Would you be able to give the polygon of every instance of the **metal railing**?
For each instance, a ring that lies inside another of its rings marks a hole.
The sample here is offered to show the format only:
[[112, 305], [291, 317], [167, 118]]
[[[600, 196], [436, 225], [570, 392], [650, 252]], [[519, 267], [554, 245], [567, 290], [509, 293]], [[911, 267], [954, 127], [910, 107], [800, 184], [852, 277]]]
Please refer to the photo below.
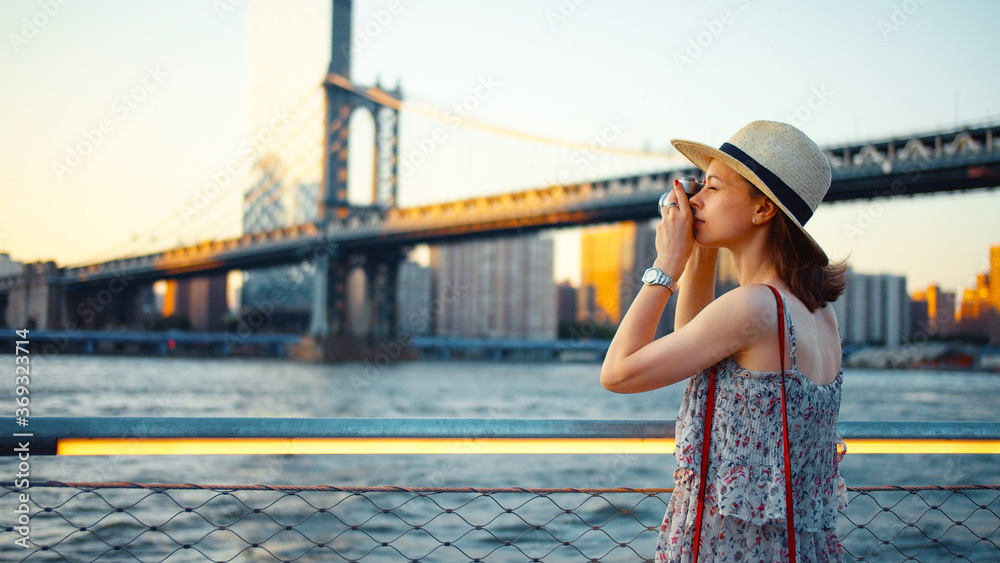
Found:
[[[29, 489], [17, 481], [0, 482], [0, 561], [294, 561], [298, 562], [467, 561], [649, 561], [671, 489], [434, 488], [113, 483], [32, 482]], [[391, 442], [390, 452], [422, 452], [429, 443], [434, 453], [455, 452], [454, 441], [473, 440], [487, 451], [561, 452], [559, 444], [571, 442], [575, 452], [608, 453], [623, 445], [636, 454], [636, 444], [648, 446], [651, 453], [667, 454], [672, 447], [673, 423], [657, 421], [547, 420], [113, 418], [32, 418], [29, 440], [32, 454], [73, 452], [72, 444], [104, 447], [109, 455], [142, 452], [145, 444], [179, 439], [181, 453], [207, 439], [217, 445], [255, 443], [262, 453], [293, 453], [295, 441], [324, 440], [320, 453], [350, 445], [369, 454]], [[849, 506], [840, 513], [837, 530], [848, 561], [995, 561], [1000, 559], [1000, 484], [987, 485], [851, 487]], [[843, 422], [838, 425], [847, 443], [878, 448], [902, 444], [925, 451], [952, 451], [954, 443], [975, 446], [974, 451], [1000, 453], [1000, 423], [919, 423]], [[10, 419], [0, 419], [5, 436], [27, 433]]]
[[[31, 455], [270, 454], [330, 454], [334, 453], [405, 454], [455, 453], [459, 444], [472, 444], [474, 453], [593, 453], [671, 454], [674, 446], [674, 422], [665, 420], [360, 418], [119, 417], [32, 417], [27, 429], [28, 420], [0, 416], [0, 455], [15, 455], [18, 441], [31, 440]], [[840, 421], [837, 428], [853, 453], [973, 453], [1000, 454], [1000, 422], [940, 422]]]
[[[295, 486], [44, 482], [31, 487], [31, 530], [25, 548], [13, 544], [22, 536], [9, 521], [10, 510], [0, 516], [0, 559], [7, 561], [210, 561], [357, 562], [422, 561], [550, 561], [649, 561], [671, 489], [522, 489]], [[996, 561], [1000, 556], [1000, 485], [931, 487], [852, 487], [848, 508], [840, 513], [838, 531], [847, 561]], [[18, 492], [11, 482], [1, 483], [0, 506], [15, 506]]]

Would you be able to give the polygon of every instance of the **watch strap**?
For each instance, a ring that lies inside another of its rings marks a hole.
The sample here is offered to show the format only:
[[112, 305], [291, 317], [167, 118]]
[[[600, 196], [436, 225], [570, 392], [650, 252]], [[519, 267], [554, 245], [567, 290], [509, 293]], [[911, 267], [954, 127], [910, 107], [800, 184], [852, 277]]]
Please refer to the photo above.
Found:
[[[643, 282], [649, 285], [654, 284], [661, 285], [669, 289], [671, 292], [676, 294], [678, 286], [675, 280], [654, 266], [646, 270], [647, 273], [651, 271], [656, 273], [656, 278], [650, 282]], [[646, 278], [645, 274], [642, 278]]]

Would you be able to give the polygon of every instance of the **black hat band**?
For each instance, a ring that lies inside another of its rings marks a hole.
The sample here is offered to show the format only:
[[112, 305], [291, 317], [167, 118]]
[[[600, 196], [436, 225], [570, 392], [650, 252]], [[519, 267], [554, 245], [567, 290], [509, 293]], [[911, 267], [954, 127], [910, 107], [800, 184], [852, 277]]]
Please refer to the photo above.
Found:
[[805, 224], [814, 212], [799, 195], [774, 173], [737, 147], [727, 142], [722, 145], [719, 150], [740, 162], [761, 179], [777, 198], [801, 225]]

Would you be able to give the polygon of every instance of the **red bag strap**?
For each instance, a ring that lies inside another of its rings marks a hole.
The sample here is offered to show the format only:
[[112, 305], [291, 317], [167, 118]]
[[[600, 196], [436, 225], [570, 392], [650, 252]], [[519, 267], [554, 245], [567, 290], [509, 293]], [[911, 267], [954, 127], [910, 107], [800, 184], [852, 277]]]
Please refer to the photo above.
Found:
[[697, 562], [701, 535], [702, 518], [706, 484], [706, 479], [709, 457], [709, 446], [711, 431], [712, 416], [714, 409], [714, 394], [716, 375], [716, 368], [714, 364], [710, 370], [706, 403], [704, 428], [703, 433], [703, 445], [702, 450], [700, 480], [696, 516], [696, 523], [693, 547], [693, 562]]
[[779, 349], [780, 353], [782, 406], [783, 438], [784, 472], [786, 491], [786, 519], [788, 527], [789, 562], [795, 563], [796, 557], [794, 525], [794, 513], [792, 497], [792, 484], [790, 464], [789, 439], [786, 404], [784, 360], [785, 356], [785, 318], [783, 302], [777, 289], [772, 286], [768, 286], [773, 293], [777, 302], [779, 334]]
[[[781, 374], [783, 440], [784, 471], [786, 490], [786, 517], [788, 529], [789, 562], [796, 563], [796, 557], [790, 462], [789, 441], [788, 433], [784, 370], [785, 347], [784, 308], [780, 295], [774, 287], [768, 286], [774, 294], [777, 303], [779, 334], [779, 346]], [[716, 376], [716, 366], [710, 369], [706, 402], [698, 498], [692, 561], [696, 563], [698, 559], [701, 535], [702, 519], [706, 485], [706, 480], [709, 458], [709, 450], [712, 420], [714, 408], [714, 395]]]

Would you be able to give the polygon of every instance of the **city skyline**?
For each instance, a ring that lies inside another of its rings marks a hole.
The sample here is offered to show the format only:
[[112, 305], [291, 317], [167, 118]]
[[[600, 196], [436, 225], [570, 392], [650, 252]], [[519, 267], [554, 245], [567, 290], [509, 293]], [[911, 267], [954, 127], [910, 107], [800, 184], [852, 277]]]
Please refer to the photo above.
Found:
[[[633, 301], [641, 283], [637, 280], [643, 259], [653, 253], [654, 226], [645, 223], [627, 222], [586, 228], [582, 242], [586, 251], [580, 286], [557, 282], [552, 278], [554, 242], [538, 233], [510, 237], [464, 241], [432, 247], [429, 267], [408, 260], [403, 263], [393, 295], [398, 295], [394, 314], [403, 334], [493, 338], [550, 339], [584, 330], [593, 335], [596, 327], [613, 330]], [[932, 338], [1000, 342], [1000, 244], [990, 247], [990, 270], [976, 275], [975, 286], [948, 291], [934, 285], [907, 294], [905, 276], [847, 270], [845, 292], [831, 304], [837, 313], [844, 345], [895, 347]], [[204, 332], [231, 325], [279, 297], [282, 310], [273, 320], [300, 332], [311, 320], [312, 282], [304, 283], [301, 264], [270, 278], [248, 298], [243, 284], [243, 296], [226, 306], [226, 276], [201, 277], [182, 283], [172, 278], [139, 289], [138, 300], [125, 310], [126, 322], [163, 327], [163, 320]], [[345, 282], [347, 331], [360, 337], [375, 326], [374, 306], [367, 297], [370, 284], [360, 268], [347, 268]], [[731, 255], [725, 250], [719, 256], [715, 290], [718, 296], [737, 285]], [[664, 335], [672, 330], [674, 300], [668, 303], [657, 332]], [[22, 266], [0, 252], [0, 272], [16, 273]], [[13, 301], [13, 318], [22, 318], [28, 305], [25, 299]], [[31, 275], [55, 276], [51, 263], [47, 274], [32, 266]], [[87, 307], [101, 305], [102, 296], [79, 303]], [[60, 314], [41, 318], [44, 327]], [[96, 321], [96, 315], [83, 315], [83, 322]]]
[[[600, 135], [608, 122], [625, 124], [616, 146], [665, 152], [670, 137], [691, 138], [718, 145], [747, 120], [764, 118], [792, 121], [825, 146], [998, 120], [997, 74], [983, 70], [1000, 66], [987, 26], [1000, 7], [986, 1], [954, 6], [886, 1], [850, 7], [727, 2], [711, 6], [669, 7], [650, 2], [621, 5], [514, 1], [501, 8], [443, 1], [432, 6], [356, 0], [352, 78], [359, 84], [401, 85], [406, 99], [442, 108], [453, 107], [490, 76], [499, 88], [476, 110], [476, 120], [584, 143]], [[13, 132], [0, 141], [0, 169], [6, 170], [2, 190], [17, 211], [1, 216], [0, 249], [20, 261], [55, 259], [62, 266], [114, 248], [143, 249], [137, 236], [163, 220], [178, 220], [209, 180], [226, 176], [226, 163], [239, 155], [253, 127], [248, 124], [249, 55], [263, 51], [281, 57], [283, 44], [269, 50], [248, 44], [248, 6], [256, 0], [189, 6], [163, 2], [136, 4], [108, 0], [86, 4], [30, 3], [0, 5], [0, 21], [7, 21], [7, 44], [0, 51], [0, 66], [10, 78], [0, 88], [5, 103], [0, 114]], [[845, 258], [859, 271], [906, 275], [910, 291], [933, 284], [959, 291], [988, 266], [988, 247], [1000, 241], [1000, 196], [995, 189], [967, 193], [822, 205], [807, 227], [834, 260]], [[579, 244], [571, 230], [556, 232], [556, 282], [580, 270], [568, 257]], [[296, 3], [303, 26], [329, 13], [329, 1]], [[228, 178], [216, 209], [240, 209], [241, 193]], [[66, 150], [87, 139], [94, 150], [74, 166]], [[941, 27], [967, 30], [961, 42], [937, 42]], [[284, 122], [279, 111], [272, 122], [279, 130]]]
[[[962, 273], [966, 277], [963, 285], [953, 286], [947, 286], [935, 281], [922, 285], [907, 284], [907, 293], [910, 294], [927, 289], [928, 287], [935, 286], [946, 291], [951, 291], [960, 295], [963, 290], [977, 287], [977, 277], [990, 274], [991, 268], [990, 258], [992, 253], [996, 253], [996, 248], [1000, 247], [1000, 236], [997, 241], [984, 246], [982, 266], [978, 270]], [[905, 274], [899, 274], [895, 272], [876, 269], [858, 269], [849, 260], [845, 265], [857, 274], [874, 275], [896, 275], [906, 278]], [[560, 278], [558, 272], [553, 272], [556, 283], [570, 282], [575, 287], [580, 286], [580, 280], [574, 281], [567, 278]], [[726, 271], [728, 275], [736, 276], [736, 271]], [[606, 228], [614, 228], [609, 224]], [[957, 301], [961, 303], [961, 297]]]

